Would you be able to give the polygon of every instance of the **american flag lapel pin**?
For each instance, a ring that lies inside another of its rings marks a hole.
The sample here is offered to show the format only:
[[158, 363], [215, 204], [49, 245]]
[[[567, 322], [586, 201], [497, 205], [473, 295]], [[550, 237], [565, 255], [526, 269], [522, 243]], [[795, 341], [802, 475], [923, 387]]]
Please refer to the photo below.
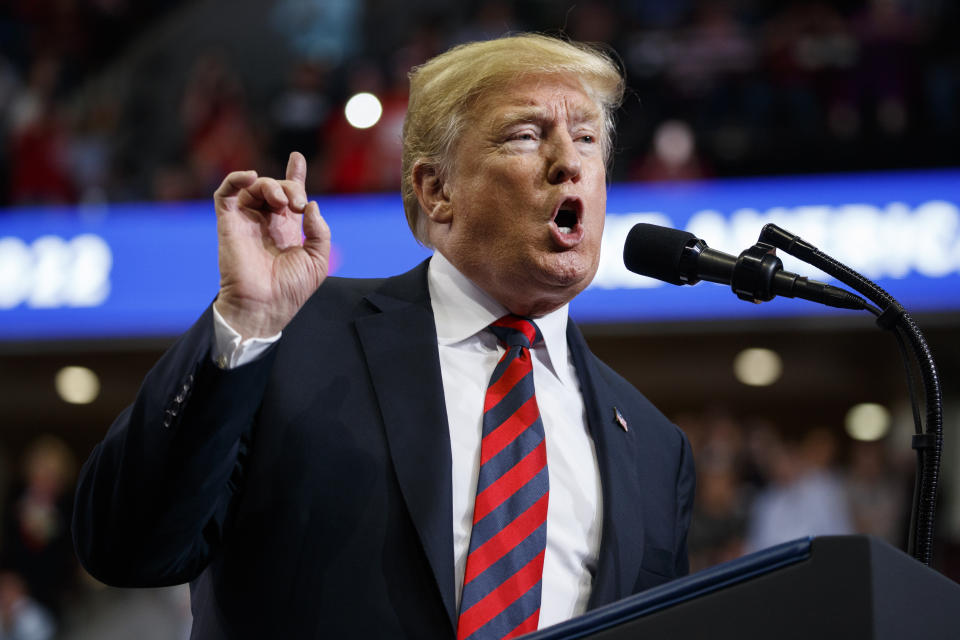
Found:
[[614, 413], [614, 421], [626, 432], [628, 432], [628, 425], [626, 420], [623, 416], [618, 408], [615, 406], [613, 407]]

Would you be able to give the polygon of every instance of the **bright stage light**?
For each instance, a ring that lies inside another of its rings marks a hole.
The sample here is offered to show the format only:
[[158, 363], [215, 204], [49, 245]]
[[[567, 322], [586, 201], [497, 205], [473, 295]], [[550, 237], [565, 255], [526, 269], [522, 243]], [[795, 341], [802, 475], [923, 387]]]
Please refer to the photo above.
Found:
[[750, 348], [740, 352], [734, 359], [734, 372], [736, 377], [741, 383], [751, 386], [769, 386], [778, 380], [782, 372], [782, 361], [779, 355], [772, 350], [761, 348]]
[[345, 105], [344, 113], [350, 125], [359, 129], [365, 129], [373, 126], [378, 122], [382, 114], [382, 106], [378, 98], [374, 95], [370, 93], [358, 93], [350, 98]]
[[881, 439], [889, 432], [891, 425], [891, 414], [884, 406], [874, 403], [862, 403], [852, 407], [846, 414], [845, 423], [846, 432], [854, 439], [861, 441], [873, 441]]
[[75, 366], [67, 366], [59, 370], [55, 377], [55, 387], [62, 400], [72, 404], [88, 404], [94, 401], [100, 393], [100, 382], [98, 376], [91, 370], [85, 367]]

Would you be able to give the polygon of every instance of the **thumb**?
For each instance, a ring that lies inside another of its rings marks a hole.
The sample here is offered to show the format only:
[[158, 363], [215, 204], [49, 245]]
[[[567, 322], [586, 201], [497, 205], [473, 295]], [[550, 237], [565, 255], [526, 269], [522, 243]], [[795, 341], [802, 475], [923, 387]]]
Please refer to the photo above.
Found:
[[327, 271], [331, 244], [331, 233], [328, 225], [320, 214], [318, 204], [314, 201], [310, 201], [304, 211], [303, 225], [304, 239], [303, 248], [315, 262], [322, 259], [324, 271]]

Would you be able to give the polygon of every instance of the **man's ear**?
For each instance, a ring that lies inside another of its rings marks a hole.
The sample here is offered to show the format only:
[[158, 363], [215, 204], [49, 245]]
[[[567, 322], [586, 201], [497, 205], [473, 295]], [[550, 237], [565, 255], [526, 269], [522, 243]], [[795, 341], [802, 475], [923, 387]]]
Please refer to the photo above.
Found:
[[431, 221], [437, 223], [449, 223], [452, 217], [449, 196], [449, 189], [437, 166], [424, 160], [418, 160], [414, 165], [412, 173], [412, 181], [414, 189], [421, 207]]

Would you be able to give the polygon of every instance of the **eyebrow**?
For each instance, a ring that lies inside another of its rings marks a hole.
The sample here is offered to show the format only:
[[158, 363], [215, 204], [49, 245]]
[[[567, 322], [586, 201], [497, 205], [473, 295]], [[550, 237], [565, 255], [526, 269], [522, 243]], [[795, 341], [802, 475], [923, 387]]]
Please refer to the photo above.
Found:
[[[494, 124], [496, 129], [501, 129], [515, 124], [545, 122], [551, 120], [553, 112], [542, 107], [528, 107], [524, 108], [512, 109], [502, 114], [495, 119]], [[599, 110], [592, 107], [576, 107], [570, 110], [571, 116], [571, 124], [576, 125], [594, 121], [599, 124], [602, 118]]]

